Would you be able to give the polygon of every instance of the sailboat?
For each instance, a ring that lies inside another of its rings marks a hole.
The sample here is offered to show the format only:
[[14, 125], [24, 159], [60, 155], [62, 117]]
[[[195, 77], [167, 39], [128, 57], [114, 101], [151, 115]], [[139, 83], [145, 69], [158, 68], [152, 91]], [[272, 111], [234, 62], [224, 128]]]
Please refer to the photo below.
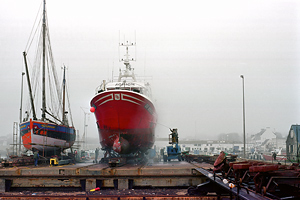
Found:
[[[26, 50], [23, 53], [30, 100], [29, 110], [25, 112], [25, 117], [20, 125], [20, 131], [24, 147], [29, 150], [39, 150], [41, 155], [45, 155], [49, 156], [58, 154], [65, 149], [69, 148], [74, 144], [76, 137], [76, 133], [70, 113], [70, 121], [68, 118], [68, 113], [66, 110], [66, 78], [65, 74], [66, 66], [63, 67], [63, 79], [62, 84], [60, 87], [55, 66], [53, 59], [48, 26], [46, 19], [47, 19], [46, 12], [46, 1], [44, 0], [43, 3], [43, 11], [40, 20], [41, 28], [40, 35], [37, 34], [38, 41], [37, 44], [38, 50], [37, 48], [34, 64], [32, 68], [31, 77], [30, 76]], [[41, 117], [37, 118], [37, 112], [36, 108], [38, 103], [38, 88], [40, 80], [41, 75], [41, 92], [42, 96], [41, 107]], [[71, 126], [69, 123], [71, 121]]]

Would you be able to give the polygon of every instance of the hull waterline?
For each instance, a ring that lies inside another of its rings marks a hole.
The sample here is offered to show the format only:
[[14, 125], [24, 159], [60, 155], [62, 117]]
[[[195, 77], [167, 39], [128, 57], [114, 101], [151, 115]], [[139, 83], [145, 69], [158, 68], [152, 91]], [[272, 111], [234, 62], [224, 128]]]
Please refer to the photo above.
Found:
[[24, 147], [29, 150], [38, 150], [46, 154], [55, 152], [58, 153], [63, 150], [69, 148], [74, 144], [76, 137], [76, 133], [74, 128], [66, 126], [49, 123], [44, 122], [36, 120], [31, 120], [20, 124], [20, 128], [21, 132], [22, 140]]

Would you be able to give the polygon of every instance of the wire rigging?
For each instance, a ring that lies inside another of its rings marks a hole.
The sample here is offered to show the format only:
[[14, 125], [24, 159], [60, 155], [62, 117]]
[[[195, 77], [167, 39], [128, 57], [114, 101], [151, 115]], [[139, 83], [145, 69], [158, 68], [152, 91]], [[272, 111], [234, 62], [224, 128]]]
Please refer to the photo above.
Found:
[[[42, 5], [42, 1], [39, 8], [39, 9], [37, 13], [37, 15], [35, 19], [34, 24], [31, 31], [30, 35], [25, 48], [25, 52], [27, 52], [27, 51], [30, 47], [34, 38], [34, 36], [36, 33], [38, 29], [35, 29], [35, 32], [33, 36], [32, 35], [33, 31], [35, 27], [36, 22], [38, 18], [40, 15]], [[39, 23], [37, 26], [38, 28], [41, 21], [41, 17]], [[32, 39], [30, 43], [29, 45], [29, 43], [31, 36], [32, 38]]]
[[[59, 123], [57, 119], [61, 118], [63, 115], [63, 102], [62, 98], [63, 88], [59, 81], [55, 64], [53, 56], [48, 23], [47, 12], [45, 14], [46, 21], [45, 38], [46, 45], [45, 59], [47, 82], [45, 83], [47, 88], [46, 92], [47, 100], [46, 102], [47, 106], [46, 110], [51, 113], [51, 121], [56, 121], [54, 122]], [[31, 31], [29, 39], [26, 44], [25, 51], [29, 51], [34, 41], [37, 41], [35, 55], [33, 58], [34, 61], [32, 66], [30, 62], [30, 59], [28, 59], [28, 64], [29, 62], [31, 66], [30, 79], [31, 79], [33, 96], [36, 105], [40, 105], [42, 100], [40, 93], [37, 92], [41, 90], [41, 68], [42, 62], [43, 40], [43, 35], [42, 22], [43, 18], [38, 18], [42, 7], [42, 4], [41, 4], [32, 30]], [[73, 127], [72, 113], [71, 113], [69, 97], [68, 90], [66, 84], [66, 88], [67, 96], [69, 117]], [[30, 105], [30, 100], [28, 99], [27, 107], [28, 115], [32, 113], [32, 109]], [[40, 112], [40, 108], [36, 110]]]

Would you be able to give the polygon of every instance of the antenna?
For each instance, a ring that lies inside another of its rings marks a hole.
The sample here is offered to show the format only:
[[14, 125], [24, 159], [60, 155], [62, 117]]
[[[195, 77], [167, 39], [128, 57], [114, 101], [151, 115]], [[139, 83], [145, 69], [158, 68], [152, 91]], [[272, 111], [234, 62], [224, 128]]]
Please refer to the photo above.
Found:
[[135, 50], [135, 62], [137, 59], [137, 53], [136, 40], [136, 30], [135, 30], [134, 34], [134, 38], [135, 42], [134, 40]]
[[119, 41], [118, 54], [119, 62], [120, 60], [120, 29], [119, 31]]
[[[129, 40], [125, 38], [125, 34], [123, 34], [123, 40], [121, 43], [120, 38], [120, 29], [119, 31], [119, 46], [118, 50], [119, 58], [119, 62], [122, 62], [127, 60], [130, 61], [136, 61], [137, 56], [135, 55], [137, 55], [136, 40], [136, 31], [134, 31], [134, 42], [131, 41], [132, 40], [132, 36], [130, 41], [130, 39]], [[135, 48], [134, 56], [130, 58], [129, 57], [128, 51], [130, 46], [134, 46]], [[125, 58], [121, 57], [120, 54], [120, 53], [124, 53], [119, 51], [121, 46], [125, 47]]]
[[112, 74], [112, 82], [113, 80], [114, 68], [114, 61], [113, 61]]

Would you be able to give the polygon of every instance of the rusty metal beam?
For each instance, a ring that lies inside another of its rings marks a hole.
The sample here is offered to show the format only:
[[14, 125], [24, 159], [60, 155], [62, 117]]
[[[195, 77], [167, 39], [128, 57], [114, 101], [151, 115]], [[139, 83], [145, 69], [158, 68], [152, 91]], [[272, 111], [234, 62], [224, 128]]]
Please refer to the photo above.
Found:
[[86, 199], [93, 200], [109, 200], [113, 199], [118, 200], [118, 199], [127, 200], [141, 200], [145, 199], [158, 200], [207, 200], [213, 200], [217, 199], [217, 196], [201, 197], [197, 196], [191, 197], [193, 196], [185, 195], [171, 195], [167, 196], [163, 195], [162, 196], [140, 195], [133, 196], [127, 195], [124, 196], [120, 195], [96, 195], [90, 194], [92, 195], [57, 195], [53, 196], [47, 195], [33, 195], [35, 196], [29, 195], [3, 195], [1, 196], [1, 200], [13, 200], [17, 199], [28, 200], [46, 200], [44, 199], [51, 200], [88, 200]]
[[13, 178], [21, 178], [19, 177], [26, 178], [42, 178], [46, 177], [51, 178], [117, 178], [142, 178], [171, 178], [169, 177], [177, 178], [196, 177], [200, 178], [205, 176], [202, 175], [200, 174], [191, 175], [193, 174], [187, 175], [178, 175], [180, 174], [172, 175], [80, 175], [82, 174], [74, 175], [53, 174], [30, 174], [32, 175], [29, 174], [25, 175], [4, 175], [0, 176], [0, 178], [6, 179]]
[[238, 197], [239, 199], [250, 200], [263, 200], [270, 199], [270, 198], [257, 194], [254, 192], [249, 190], [238, 188], [239, 187], [230, 188], [228, 182], [227, 184], [223, 182], [222, 178], [218, 176], [217, 177], [213, 176], [212, 177], [212, 173], [204, 169], [200, 168], [197, 168], [195, 169], [204, 175], [211, 181], [219, 186], [220, 186], [225, 189], [231, 194]]
[[187, 187], [199, 184], [205, 181], [206, 178], [194, 177], [146, 177], [113, 177], [109, 178], [101, 177], [92, 177], [81, 179], [83, 178], [77, 177], [68, 178], [66, 177], [59, 177], [55, 178], [51, 177], [30, 177], [32, 178], [25, 177], [19, 178], [21, 177], [15, 178], [3, 179], [11, 181], [11, 187], [81, 187], [81, 180], [86, 180], [87, 185], [91, 185], [91, 189], [95, 188], [95, 184], [97, 180], [102, 182], [102, 187], [114, 187], [114, 180], [118, 180], [120, 185], [120, 182], [126, 182], [122, 184], [125, 184], [128, 188], [128, 180], [132, 180], [132, 187], [145, 187], [149, 186], [156, 187]]

